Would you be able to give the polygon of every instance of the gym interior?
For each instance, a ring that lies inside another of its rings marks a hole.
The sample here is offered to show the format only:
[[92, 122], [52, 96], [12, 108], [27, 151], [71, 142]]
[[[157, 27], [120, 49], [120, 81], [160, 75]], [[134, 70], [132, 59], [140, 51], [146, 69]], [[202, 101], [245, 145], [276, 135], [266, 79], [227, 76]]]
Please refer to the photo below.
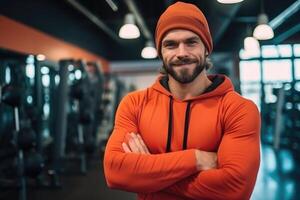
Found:
[[[130, 92], [144, 89], [152, 85], [159, 73], [163, 62], [157, 55], [154, 43], [155, 26], [160, 15], [168, 6], [176, 2], [175, 0], [29, 0], [1, 0], [0, 5], [0, 200], [48, 200], [52, 199], [77, 200], [81, 199], [98, 200], [102, 199], [131, 200], [136, 199], [136, 194], [108, 188], [104, 175], [102, 162], [106, 143], [113, 129], [116, 110], [123, 97]], [[300, 0], [249, 0], [239, 1], [207, 0], [188, 0], [200, 8], [207, 17], [214, 43], [213, 52], [210, 57], [214, 67], [207, 72], [211, 74], [224, 74], [232, 80], [235, 90], [244, 97], [253, 101], [259, 109], [261, 118], [261, 161], [256, 184], [250, 200], [290, 200], [299, 199], [300, 185], [300, 42]], [[122, 30], [126, 24], [136, 25], [136, 33]], [[258, 33], [258, 25], [269, 26], [262, 33]]]

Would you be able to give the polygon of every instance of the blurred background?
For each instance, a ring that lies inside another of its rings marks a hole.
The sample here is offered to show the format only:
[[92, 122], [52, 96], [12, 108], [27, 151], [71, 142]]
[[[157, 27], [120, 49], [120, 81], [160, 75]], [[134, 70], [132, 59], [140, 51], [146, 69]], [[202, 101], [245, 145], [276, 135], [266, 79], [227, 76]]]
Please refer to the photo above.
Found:
[[[135, 194], [109, 189], [106, 185], [103, 174], [102, 161], [105, 145], [113, 127], [115, 111], [122, 97], [131, 91], [143, 89], [151, 85], [156, 78], [162, 65], [154, 46], [153, 39], [156, 23], [162, 12], [176, 0], [22, 0], [1, 0], [0, 5], [0, 199], [6, 200], [91, 199], [135, 199]], [[198, 6], [207, 17], [214, 43], [214, 49], [211, 58], [214, 66], [208, 73], [220, 73], [229, 76], [234, 84], [236, 91], [245, 97], [254, 101], [260, 110], [262, 122], [261, 139], [261, 164], [252, 200], [295, 200], [300, 191], [300, 66], [300, 0], [195, 0], [190, 2]]]

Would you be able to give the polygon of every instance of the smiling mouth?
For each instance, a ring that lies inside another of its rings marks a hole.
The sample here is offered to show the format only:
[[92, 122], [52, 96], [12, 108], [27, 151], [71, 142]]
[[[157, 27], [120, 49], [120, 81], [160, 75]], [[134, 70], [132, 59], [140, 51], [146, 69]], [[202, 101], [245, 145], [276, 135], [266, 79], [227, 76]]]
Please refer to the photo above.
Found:
[[193, 64], [195, 64], [195, 62], [189, 62], [191, 63], [186, 63], [174, 64], [171, 66], [178, 67], [185, 66]]

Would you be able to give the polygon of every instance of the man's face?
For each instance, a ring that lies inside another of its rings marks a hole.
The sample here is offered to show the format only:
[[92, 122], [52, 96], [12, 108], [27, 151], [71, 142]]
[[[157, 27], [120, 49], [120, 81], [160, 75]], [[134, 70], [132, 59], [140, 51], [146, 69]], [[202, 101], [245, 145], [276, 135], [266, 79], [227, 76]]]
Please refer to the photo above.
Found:
[[167, 73], [171, 76], [177, 81], [183, 84], [190, 83], [202, 72], [205, 67], [205, 47], [199, 36], [193, 32], [188, 30], [179, 29], [175, 29], [168, 32], [162, 41], [161, 52], [165, 69]]

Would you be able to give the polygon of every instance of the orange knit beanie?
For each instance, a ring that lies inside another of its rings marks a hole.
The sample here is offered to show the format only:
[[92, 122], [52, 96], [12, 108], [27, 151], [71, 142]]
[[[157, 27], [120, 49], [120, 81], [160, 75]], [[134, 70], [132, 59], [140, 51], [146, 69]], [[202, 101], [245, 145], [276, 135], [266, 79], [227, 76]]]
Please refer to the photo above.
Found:
[[212, 52], [213, 44], [212, 39], [207, 21], [204, 15], [200, 9], [194, 5], [188, 3], [178, 2], [168, 7], [165, 11], [160, 17], [157, 24], [156, 28], [155, 37], [156, 47], [159, 55], [161, 56], [161, 43], [163, 39], [167, 32], [173, 29], [184, 29], [192, 31], [198, 35], [201, 39], [205, 46], [209, 54]]

